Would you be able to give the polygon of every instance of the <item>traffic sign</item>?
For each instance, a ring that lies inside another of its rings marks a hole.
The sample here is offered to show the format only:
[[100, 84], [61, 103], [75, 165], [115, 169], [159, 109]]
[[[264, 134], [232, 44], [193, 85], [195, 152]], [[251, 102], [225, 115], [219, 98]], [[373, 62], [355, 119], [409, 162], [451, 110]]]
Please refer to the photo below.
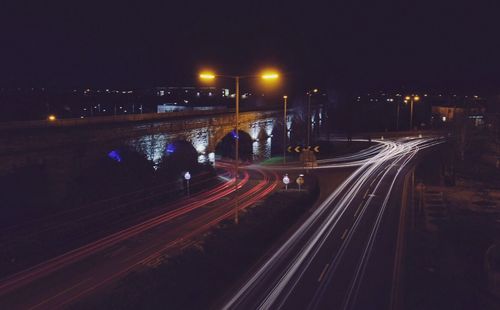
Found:
[[304, 180], [303, 176], [305, 175], [301, 174], [300, 174], [298, 178], [296, 179], [296, 183], [297, 183], [299, 187], [299, 191], [301, 190], [301, 186], [304, 184]]
[[291, 153], [294, 151], [298, 153], [300, 153], [304, 151], [314, 151], [315, 153], [319, 153], [320, 151], [320, 146], [313, 146], [315, 147], [309, 146], [305, 147], [301, 146], [288, 146], [287, 150], [288, 150], [289, 153]]
[[287, 190], [288, 185], [290, 182], [290, 178], [289, 180], [288, 174], [284, 174], [286, 175], [283, 177], [283, 182], [285, 185], [285, 190]]

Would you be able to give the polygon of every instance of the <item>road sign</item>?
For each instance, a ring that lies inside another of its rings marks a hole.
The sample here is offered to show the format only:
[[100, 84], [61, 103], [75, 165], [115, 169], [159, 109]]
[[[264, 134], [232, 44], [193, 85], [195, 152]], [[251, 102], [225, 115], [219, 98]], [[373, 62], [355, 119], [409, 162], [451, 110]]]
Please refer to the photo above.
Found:
[[289, 180], [288, 174], [284, 174], [286, 175], [283, 177], [283, 182], [285, 185], [285, 190], [287, 190], [288, 185], [290, 182], [290, 178]]
[[298, 178], [296, 179], [296, 183], [297, 183], [299, 187], [299, 191], [301, 190], [301, 186], [305, 183], [304, 182], [303, 174], [300, 174]]
[[300, 153], [304, 151], [314, 151], [315, 153], [319, 153], [320, 149], [320, 146], [313, 146], [315, 147], [309, 146], [305, 147], [299, 146], [288, 146], [287, 150], [288, 150], [289, 153], [292, 153], [294, 150], [296, 153]]
[[191, 178], [191, 174], [188, 172], [186, 172], [184, 176], [185, 179], [187, 183], [187, 195], [190, 196], [189, 182]]

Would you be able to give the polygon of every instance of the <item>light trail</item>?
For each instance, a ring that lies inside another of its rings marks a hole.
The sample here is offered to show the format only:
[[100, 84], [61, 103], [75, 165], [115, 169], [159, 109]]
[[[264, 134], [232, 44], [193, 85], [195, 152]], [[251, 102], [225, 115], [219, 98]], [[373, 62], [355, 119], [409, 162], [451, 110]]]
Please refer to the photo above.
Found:
[[[327, 241], [331, 239], [332, 233], [337, 227], [340, 221], [347, 222], [352, 221], [353, 217], [347, 219], [344, 215], [347, 211], [357, 208], [351, 204], [356, 197], [363, 197], [363, 193], [377, 180], [373, 193], [380, 191], [382, 182], [387, 182], [387, 177], [392, 179], [388, 188], [384, 187], [385, 199], [378, 212], [370, 234], [359, 261], [349, 293], [347, 304], [354, 298], [372, 249], [385, 210], [394, 185], [401, 173], [418, 151], [442, 143], [444, 139], [436, 138], [424, 138], [422, 139], [401, 139], [396, 141], [380, 140], [371, 140], [381, 145], [345, 157], [322, 161], [319, 169], [360, 166], [357, 170], [328, 197], [317, 208], [290, 237], [284, 244], [277, 249], [271, 257], [258, 268], [224, 305], [222, 309], [237, 309], [251, 307], [262, 309], [279, 309], [283, 307], [299, 282], [310, 268]], [[316, 308], [320, 301], [324, 296], [326, 289], [331, 282], [332, 276], [347, 247], [350, 243], [374, 196], [367, 199], [358, 215], [354, 217], [354, 224], [349, 229], [340, 249], [329, 262], [329, 266], [310, 304], [310, 308]]]
[[[208, 197], [190, 203], [185, 206], [165, 213], [123, 230], [117, 232], [56, 257], [27, 269], [7, 277], [0, 281], [0, 296], [5, 294], [12, 290], [35, 280], [63, 267], [82, 259], [105, 248], [132, 237], [140, 233], [185, 214], [223, 197], [229, 194], [235, 190], [233, 185], [234, 179], [232, 181], [209, 192]], [[249, 175], [246, 171], [244, 176], [238, 185], [238, 189], [245, 185], [249, 179]]]
[[[22, 301], [27, 307], [32, 309], [62, 307], [92, 292], [97, 289], [114, 281], [136, 268], [146, 265], [172, 249], [179, 249], [196, 241], [195, 237], [201, 235], [222, 220], [233, 218], [234, 212], [234, 202], [230, 200], [224, 200], [217, 204], [213, 204], [234, 191], [234, 178], [221, 189], [210, 191], [210, 195], [197, 201], [188, 200], [186, 206], [180, 205], [178, 209], [166, 213], [128, 228], [33, 267], [4, 279], [0, 283], [0, 303], [5, 302], [17, 294], [29, 291], [47, 281], [54, 281], [58, 288], [52, 288], [39, 294], [31, 300]], [[265, 197], [275, 190], [279, 183], [278, 174], [260, 169], [250, 169], [263, 177], [249, 184], [250, 176], [249, 171], [243, 171], [238, 186], [240, 193], [240, 210], [246, 209]], [[64, 274], [60, 272], [63, 268], [75, 268], [82, 272], [81, 276], [88, 277], [92, 280], [83, 282], [72, 273]], [[147, 242], [131, 243], [127, 241], [137, 236], [141, 238], [145, 236], [153, 236]], [[167, 233], [168, 238], [158, 238], [158, 234]], [[93, 262], [93, 267], [83, 267], [89, 261]], [[109, 271], [102, 272], [107, 266], [112, 267]], [[241, 191], [244, 186], [249, 190]], [[99, 274], [93, 271], [100, 269]], [[211, 203], [210, 207], [206, 208]]]

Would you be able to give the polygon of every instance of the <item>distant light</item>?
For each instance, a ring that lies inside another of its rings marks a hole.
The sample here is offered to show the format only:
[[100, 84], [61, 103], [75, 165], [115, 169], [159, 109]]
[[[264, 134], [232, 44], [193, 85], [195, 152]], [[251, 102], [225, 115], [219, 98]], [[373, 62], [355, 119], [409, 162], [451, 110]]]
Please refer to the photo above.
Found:
[[191, 174], [188, 172], [187, 171], [184, 175], [184, 177], [186, 180], [190, 180], [191, 178]]
[[447, 119], [444, 115], [442, 118], [443, 123], [444, 121], [445, 123]]
[[52, 122], [55, 121], [56, 121], [56, 116], [54, 115], [49, 115], [48, 118], [48, 120]]
[[406, 95], [405, 100], [410, 100], [411, 99], [410, 96], [407, 96]]
[[415, 102], [416, 101], [419, 101], [420, 99], [420, 97], [418, 95], [414, 97]]
[[312, 92], [317, 93], [318, 91], [318, 89], [316, 88], [312, 90], [314, 91]]
[[289, 97], [286, 95], [284, 95], [283, 98], [286, 99]]

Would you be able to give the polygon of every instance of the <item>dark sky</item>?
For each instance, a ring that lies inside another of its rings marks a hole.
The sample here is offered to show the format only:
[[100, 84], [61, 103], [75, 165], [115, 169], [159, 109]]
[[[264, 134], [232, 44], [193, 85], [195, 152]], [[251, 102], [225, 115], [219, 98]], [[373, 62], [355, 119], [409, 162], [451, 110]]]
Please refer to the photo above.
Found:
[[283, 2], [259, 1], [103, 1], [99, 2], [79, 1], [22, 1], [0, 2], [0, 86], [91, 87], [140, 87], [169, 84], [176, 85], [193, 84], [198, 68], [207, 65], [229, 74], [251, 73], [266, 65], [278, 66], [287, 76], [287, 80], [301, 86], [320, 85], [332, 87], [369, 88], [429, 87], [471, 91], [499, 92], [500, 88], [500, 21], [498, 7], [493, 2], [464, 1], [357, 1], [353, 0], [318, 2], [307, 1]]

